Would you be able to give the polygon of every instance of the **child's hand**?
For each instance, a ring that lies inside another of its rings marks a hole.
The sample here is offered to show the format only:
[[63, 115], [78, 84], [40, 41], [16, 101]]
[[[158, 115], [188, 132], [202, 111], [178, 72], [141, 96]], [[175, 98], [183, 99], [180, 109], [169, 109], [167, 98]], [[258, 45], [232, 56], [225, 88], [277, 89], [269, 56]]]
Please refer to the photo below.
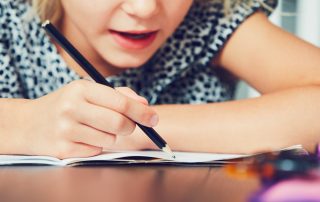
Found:
[[152, 127], [156, 125], [158, 121], [155, 111], [147, 105], [147, 101], [127, 88], [122, 88], [117, 90], [89, 81], [82, 80], [72, 82], [59, 90], [43, 97], [31, 101], [26, 104], [26, 116], [25, 124], [19, 138], [25, 154], [40, 155], [48, 155], [60, 158], [92, 156], [100, 153], [103, 147], [107, 148], [112, 146], [118, 136], [123, 136], [130, 135], [134, 130], [136, 125], [134, 121], [147, 126]]

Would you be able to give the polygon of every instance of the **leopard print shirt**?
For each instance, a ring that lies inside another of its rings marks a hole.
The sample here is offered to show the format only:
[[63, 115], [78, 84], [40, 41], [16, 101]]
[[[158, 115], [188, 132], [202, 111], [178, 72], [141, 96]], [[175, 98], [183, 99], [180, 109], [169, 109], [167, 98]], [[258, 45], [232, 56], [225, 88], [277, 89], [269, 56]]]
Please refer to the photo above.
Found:
[[[253, 0], [251, 7], [244, 3], [240, 3], [234, 6], [229, 15], [224, 14], [223, 0], [212, 0], [210, 1], [194, 1], [185, 19], [175, 32], [148, 62], [139, 68], [126, 70], [118, 75], [105, 78], [115, 86], [126, 86], [131, 88], [141, 95], [147, 98], [150, 104], [165, 104], [202, 103], [219, 102], [232, 99], [236, 82], [235, 78], [221, 68], [214, 67], [211, 62], [232, 34], [243, 21], [256, 11], [261, 10], [269, 16], [270, 12], [262, 7], [261, 1], [274, 8], [278, 4], [276, 0]], [[40, 20], [34, 13], [30, 5], [24, 0], [0, 0], [0, 98], [21, 98], [34, 99], [45, 95], [60, 88], [70, 82], [81, 78], [77, 73], [68, 67], [40, 25]]]

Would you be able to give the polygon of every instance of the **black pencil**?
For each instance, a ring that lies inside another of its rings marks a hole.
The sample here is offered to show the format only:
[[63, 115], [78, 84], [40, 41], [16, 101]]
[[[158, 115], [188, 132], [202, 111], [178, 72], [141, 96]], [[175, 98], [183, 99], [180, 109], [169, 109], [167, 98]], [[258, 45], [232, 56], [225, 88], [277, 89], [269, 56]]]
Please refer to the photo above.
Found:
[[[90, 77], [98, 83], [104, 85], [114, 88], [114, 86], [105, 79], [94, 67], [72, 44], [56, 29], [54, 25], [52, 25], [47, 19], [42, 25], [42, 26], [50, 36], [58, 42], [61, 47], [65, 49], [72, 58], [90, 75]], [[167, 153], [174, 158], [175, 158], [175, 156], [168, 145], [164, 140], [153, 128], [144, 126], [138, 123], [136, 123], [147, 136], [163, 151]]]

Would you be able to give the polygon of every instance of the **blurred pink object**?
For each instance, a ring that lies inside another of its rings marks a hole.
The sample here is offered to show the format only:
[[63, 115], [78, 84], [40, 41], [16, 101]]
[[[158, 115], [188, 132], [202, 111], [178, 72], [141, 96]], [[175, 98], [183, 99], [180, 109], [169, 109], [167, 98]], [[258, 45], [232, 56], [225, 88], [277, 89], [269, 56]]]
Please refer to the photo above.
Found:
[[283, 181], [280, 182], [272, 186], [262, 194], [260, 196], [260, 200], [258, 201], [273, 202], [283, 202], [306, 201], [311, 202], [320, 201], [320, 178], [316, 178], [318, 179], [294, 179]]

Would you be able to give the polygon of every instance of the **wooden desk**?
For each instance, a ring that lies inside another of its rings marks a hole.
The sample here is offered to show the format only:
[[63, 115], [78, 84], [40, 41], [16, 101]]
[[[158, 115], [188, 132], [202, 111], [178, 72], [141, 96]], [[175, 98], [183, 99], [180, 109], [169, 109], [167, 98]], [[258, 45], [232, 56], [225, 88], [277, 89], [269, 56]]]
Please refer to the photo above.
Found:
[[111, 166], [107, 167], [78, 167], [74, 168], [46, 167], [0, 167], [0, 202], [44, 202], [48, 201], [57, 202], [80, 202], [84, 201], [93, 202], [97, 201], [126, 202], [136, 201], [143, 202], [174, 202], [178, 201], [187, 202], [204, 202], [211, 201], [226, 202], [246, 201], [251, 194], [259, 189], [259, 180], [254, 178], [244, 180], [234, 179], [229, 176], [220, 168], [194, 167], [138, 166]]

